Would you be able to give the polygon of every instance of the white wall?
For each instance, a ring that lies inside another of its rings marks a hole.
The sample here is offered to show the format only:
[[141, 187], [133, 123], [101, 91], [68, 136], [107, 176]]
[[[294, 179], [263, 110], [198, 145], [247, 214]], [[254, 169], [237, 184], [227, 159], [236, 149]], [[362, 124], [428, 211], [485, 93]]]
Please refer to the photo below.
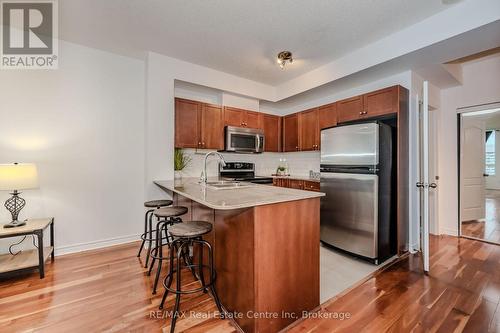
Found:
[[464, 64], [463, 71], [463, 85], [441, 91], [441, 108], [439, 126], [439, 174], [440, 178], [439, 201], [439, 222], [440, 233], [458, 235], [458, 195], [457, 152], [457, 108], [497, 102], [500, 102], [500, 57], [488, 57], [483, 60]]
[[[19, 218], [55, 216], [56, 249], [59, 254], [136, 239], [141, 230], [142, 208], [144, 193], [144, 61], [116, 55], [60, 41], [60, 61], [58, 70], [2, 71], [0, 78], [0, 163], [23, 162], [35, 162], [39, 167], [40, 189], [22, 193], [28, 204]], [[0, 214], [0, 221], [10, 221], [10, 214], [2, 207]], [[5, 239], [1, 244], [0, 252], [4, 252], [11, 239]], [[0, 192], [1, 203], [10, 196], [7, 192]]]

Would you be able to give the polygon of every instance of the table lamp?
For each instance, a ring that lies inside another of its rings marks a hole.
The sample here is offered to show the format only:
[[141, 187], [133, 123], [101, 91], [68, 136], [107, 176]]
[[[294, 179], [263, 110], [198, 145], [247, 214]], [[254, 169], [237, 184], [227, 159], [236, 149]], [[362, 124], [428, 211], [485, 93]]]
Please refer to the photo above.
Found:
[[18, 217], [19, 213], [25, 205], [26, 201], [18, 195], [22, 193], [17, 190], [34, 189], [38, 188], [38, 178], [36, 165], [29, 163], [15, 163], [11, 164], [0, 164], [0, 191], [11, 191], [12, 197], [5, 202], [5, 206], [10, 212], [12, 216], [12, 222], [4, 225], [4, 228], [9, 228], [22, 226], [27, 223], [23, 221], [18, 221]]

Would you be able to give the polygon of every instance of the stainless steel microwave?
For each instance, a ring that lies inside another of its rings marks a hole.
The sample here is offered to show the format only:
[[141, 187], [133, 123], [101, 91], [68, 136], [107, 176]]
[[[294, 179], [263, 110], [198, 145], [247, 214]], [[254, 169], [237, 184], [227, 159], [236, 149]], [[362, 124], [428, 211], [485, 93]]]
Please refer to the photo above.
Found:
[[225, 151], [229, 152], [250, 153], [260, 153], [264, 152], [264, 133], [262, 129], [245, 128], [230, 126], [225, 126]]

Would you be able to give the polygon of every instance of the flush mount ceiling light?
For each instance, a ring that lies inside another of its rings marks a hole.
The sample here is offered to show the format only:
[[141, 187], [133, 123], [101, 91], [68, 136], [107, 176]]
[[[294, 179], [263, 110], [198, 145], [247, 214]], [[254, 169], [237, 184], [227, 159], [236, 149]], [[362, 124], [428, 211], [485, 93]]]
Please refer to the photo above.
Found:
[[293, 62], [292, 53], [289, 51], [283, 51], [279, 53], [277, 57], [277, 62], [282, 70], [284, 69], [286, 64], [289, 63], [291, 64]]

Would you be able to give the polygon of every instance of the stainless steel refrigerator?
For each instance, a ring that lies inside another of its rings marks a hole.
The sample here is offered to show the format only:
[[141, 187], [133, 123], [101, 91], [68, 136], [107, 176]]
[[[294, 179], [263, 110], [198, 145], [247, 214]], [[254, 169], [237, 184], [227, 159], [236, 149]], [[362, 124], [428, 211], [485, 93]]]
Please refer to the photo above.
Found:
[[321, 202], [321, 241], [334, 247], [371, 260], [377, 264], [391, 255], [393, 251], [394, 210], [395, 206], [393, 203], [394, 179], [392, 128], [388, 125], [378, 122], [371, 122], [359, 124], [347, 125], [321, 130], [321, 190], [326, 193]]

